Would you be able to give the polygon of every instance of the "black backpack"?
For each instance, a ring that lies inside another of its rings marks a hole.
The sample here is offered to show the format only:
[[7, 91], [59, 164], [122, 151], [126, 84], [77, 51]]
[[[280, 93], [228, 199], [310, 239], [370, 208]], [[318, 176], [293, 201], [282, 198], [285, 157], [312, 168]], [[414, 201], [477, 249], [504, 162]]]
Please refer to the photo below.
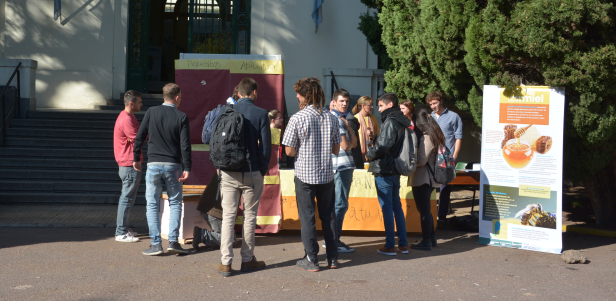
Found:
[[431, 168], [430, 163], [426, 164], [428, 170], [432, 177], [435, 182], [439, 184], [446, 185], [450, 183], [455, 179], [456, 175], [456, 163], [453, 157], [453, 155], [450, 151], [447, 146], [443, 145], [437, 148], [436, 158], [434, 168]]
[[233, 105], [227, 105], [224, 112], [218, 117], [211, 134], [210, 145], [210, 160], [217, 169], [237, 170], [243, 167], [246, 163], [250, 164], [245, 141], [244, 122], [244, 118], [242, 114], [233, 109]]

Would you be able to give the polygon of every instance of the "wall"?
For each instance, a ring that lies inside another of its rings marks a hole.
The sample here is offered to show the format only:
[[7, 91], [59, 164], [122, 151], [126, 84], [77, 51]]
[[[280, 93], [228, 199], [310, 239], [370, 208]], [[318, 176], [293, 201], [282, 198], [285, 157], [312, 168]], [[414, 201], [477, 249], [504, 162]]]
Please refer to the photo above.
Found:
[[[251, 54], [264, 55], [274, 55], [281, 54], [285, 69], [285, 94], [289, 116], [299, 110], [293, 88], [294, 83], [303, 77], [314, 76], [320, 78], [324, 86], [329, 83], [324, 82], [324, 68], [344, 68], [377, 69], [377, 58], [370, 48], [364, 35], [357, 29], [360, 14], [368, 11], [367, 7], [357, 0], [343, 0], [325, 1], [323, 5], [323, 21], [315, 34], [315, 24], [311, 18], [313, 1], [279, 0], [252, 0], [251, 29]], [[351, 90], [350, 94], [359, 94]]]
[[55, 22], [53, 18], [53, 0], [0, 0], [0, 6], [5, 12], [0, 27], [0, 43], [2, 59], [32, 59], [38, 62], [36, 81], [37, 108], [53, 107], [57, 108], [88, 109], [97, 104], [105, 104], [107, 100], [123, 91], [125, 86], [126, 45], [128, 0], [62, 0], [62, 16]]

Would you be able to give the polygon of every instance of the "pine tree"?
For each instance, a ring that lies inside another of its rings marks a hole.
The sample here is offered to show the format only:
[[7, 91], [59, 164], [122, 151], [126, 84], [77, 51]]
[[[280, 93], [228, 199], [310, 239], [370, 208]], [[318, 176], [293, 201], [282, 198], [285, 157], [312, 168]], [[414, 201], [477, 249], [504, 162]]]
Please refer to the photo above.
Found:
[[397, 93], [399, 97], [420, 100], [429, 92], [435, 90], [443, 91], [454, 99], [457, 107], [471, 112], [475, 121], [481, 126], [483, 85], [499, 85], [512, 92], [521, 84], [565, 87], [566, 108], [565, 113], [564, 178], [574, 183], [581, 183], [587, 188], [595, 213], [597, 225], [601, 227], [616, 228], [616, 108], [616, 26], [616, 9], [613, 1], [595, 0], [384, 0], [379, 20], [383, 28], [383, 41], [392, 60], [390, 70], [386, 73], [387, 91]]

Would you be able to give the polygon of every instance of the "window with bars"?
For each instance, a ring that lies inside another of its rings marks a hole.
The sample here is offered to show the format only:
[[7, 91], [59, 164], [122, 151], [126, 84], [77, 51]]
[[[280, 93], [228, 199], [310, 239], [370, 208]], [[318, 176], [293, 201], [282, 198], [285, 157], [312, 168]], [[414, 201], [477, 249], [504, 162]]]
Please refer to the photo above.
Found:
[[[189, 48], [191, 53], [245, 54], [250, 53], [249, 45], [250, 35], [250, 0], [190, 0], [189, 13]], [[176, 0], [167, 0], [168, 4]]]

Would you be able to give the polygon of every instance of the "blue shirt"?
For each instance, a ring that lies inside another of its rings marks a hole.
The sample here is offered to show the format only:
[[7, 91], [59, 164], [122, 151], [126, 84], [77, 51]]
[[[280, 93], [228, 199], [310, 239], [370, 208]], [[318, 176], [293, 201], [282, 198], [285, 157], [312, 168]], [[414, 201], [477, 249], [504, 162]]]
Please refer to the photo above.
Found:
[[455, 149], [455, 145], [456, 139], [463, 139], [463, 126], [462, 121], [458, 114], [449, 110], [450, 109], [446, 108], [438, 118], [434, 112], [430, 113], [432, 117], [436, 120], [440, 127], [445, 137], [446, 145], [453, 155]]
[[[355, 167], [353, 156], [351, 151], [345, 151], [341, 147], [338, 155], [332, 154], [333, 168], [334, 171], [341, 171], [349, 169], [354, 169]], [[330, 111], [334, 115], [338, 122], [338, 128], [341, 138], [342, 139], [346, 139], [346, 141], [350, 141], [351, 139], [347, 139], [349, 136], [348, 132], [344, 123], [340, 118], [340, 116], [344, 118], [346, 114], [343, 114], [338, 111], [334, 109]]]

